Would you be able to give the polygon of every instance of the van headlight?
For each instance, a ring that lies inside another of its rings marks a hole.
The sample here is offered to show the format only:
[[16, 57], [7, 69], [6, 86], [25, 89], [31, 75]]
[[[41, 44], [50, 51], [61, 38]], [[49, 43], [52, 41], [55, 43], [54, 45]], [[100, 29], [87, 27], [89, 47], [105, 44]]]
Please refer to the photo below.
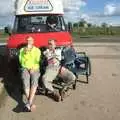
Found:
[[10, 48], [9, 51], [9, 56], [12, 57], [19, 55], [18, 54], [18, 50], [15, 48]]

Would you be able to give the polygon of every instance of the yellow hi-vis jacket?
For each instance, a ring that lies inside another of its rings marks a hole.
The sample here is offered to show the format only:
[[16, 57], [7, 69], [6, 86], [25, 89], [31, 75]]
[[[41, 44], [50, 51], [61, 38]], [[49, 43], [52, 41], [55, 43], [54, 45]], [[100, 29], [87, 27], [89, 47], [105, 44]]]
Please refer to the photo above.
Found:
[[23, 68], [37, 70], [38, 70], [40, 66], [39, 62], [40, 64], [41, 53], [40, 49], [34, 46], [30, 51], [26, 51], [25, 49], [27, 49], [25, 47], [20, 49], [19, 60], [20, 63]]

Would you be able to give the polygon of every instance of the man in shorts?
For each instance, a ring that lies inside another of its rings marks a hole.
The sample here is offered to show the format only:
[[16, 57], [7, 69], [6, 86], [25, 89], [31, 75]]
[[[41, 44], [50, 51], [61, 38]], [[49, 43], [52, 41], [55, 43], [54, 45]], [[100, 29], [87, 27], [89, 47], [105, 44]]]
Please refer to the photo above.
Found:
[[24, 109], [25, 107], [25, 110], [30, 112], [31, 111], [35, 108], [35, 105], [33, 103], [34, 98], [38, 84], [38, 82], [40, 75], [39, 69], [40, 69], [39, 67], [41, 52], [38, 48], [34, 46], [34, 38], [30, 36], [29, 35], [26, 39], [27, 45], [24, 47], [20, 49], [19, 60], [19, 61], [21, 65], [21, 75], [23, 83], [23, 86], [26, 98], [27, 98], [27, 104], [26, 102]]
[[59, 74], [59, 75], [62, 79], [66, 80], [66, 82], [70, 81], [74, 81], [76, 78], [76, 76], [70, 71], [66, 68], [65, 67], [61, 67], [60, 63], [61, 61], [61, 54], [62, 50], [60, 49], [56, 49], [56, 45], [55, 40], [51, 39], [53, 40], [49, 40], [48, 43], [48, 48], [45, 52], [44, 50], [44, 55], [45, 55], [47, 59], [48, 65], [46, 68], [46, 71], [44, 75], [43, 76], [43, 80], [42, 78], [45, 88], [50, 91], [51, 91], [53, 95], [55, 100], [58, 101], [60, 100], [60, 95], [54, 91], [54, 88], [52, 87], [52, 83], [54, 79], [55, 79], [58, 74]]

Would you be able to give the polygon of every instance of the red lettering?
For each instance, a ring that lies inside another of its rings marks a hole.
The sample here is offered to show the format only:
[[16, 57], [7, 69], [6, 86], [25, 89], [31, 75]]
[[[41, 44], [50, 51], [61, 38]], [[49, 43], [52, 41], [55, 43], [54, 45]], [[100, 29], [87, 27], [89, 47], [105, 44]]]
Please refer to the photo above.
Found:
[[29, 3], [33, 4], [40, 3], [47, 3], [49, 1], [47, 0], [29, 0]]

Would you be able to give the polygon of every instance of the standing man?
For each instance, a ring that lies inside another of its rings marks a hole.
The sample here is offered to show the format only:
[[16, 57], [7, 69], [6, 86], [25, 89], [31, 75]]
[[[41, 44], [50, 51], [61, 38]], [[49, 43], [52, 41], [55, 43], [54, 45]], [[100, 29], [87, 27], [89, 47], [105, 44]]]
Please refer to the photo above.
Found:
[[76, 77], [71, 71], [70, 72], [67, 68], [60, 66], [61, 56], [61, 51], [62, 53], [61, 49], [56, 49], [56, 45], [55, 40], [51, 39], [53, 40], [49, 40], [48, 43], [48, 48], [44, 53], [44, 54], [46, 57], [48, 62], [48, 66], [46, 67], [46, 71], [44, 75], [43, 76], [43, 82], [46, 89], [52, 92], [53, 96], [56, 102], [57, 100], [57, 103], [60, 99], [60, 95], [54, 91], [54, 88], [52, 86], [52, 82], [56, 77], [59, 73], [59, 76], [67, 82], [69, 81], [73, 81], [77, 78]]
[[39, 66], [40, 61], [41, 53], [40, 49], [34, 46], [34, 38], [29, 36], [29, 37], [26, 38], [27, 45], [24, 47], [20, 49], [19, 60], [20, 63], [22, 68], [21, 73], [22, 80], [23, 82], [23, 86], [26, 98], [27, 98], [27, 102], [25, 106], [25, 110], [30, 112], [31, 111], [35, 108], [35, 105], [33, 103], [34, 98], [38, 84], [38, 82], [40, 75], [39, 69], [41, 68], [39, 68], [40, 64]]

